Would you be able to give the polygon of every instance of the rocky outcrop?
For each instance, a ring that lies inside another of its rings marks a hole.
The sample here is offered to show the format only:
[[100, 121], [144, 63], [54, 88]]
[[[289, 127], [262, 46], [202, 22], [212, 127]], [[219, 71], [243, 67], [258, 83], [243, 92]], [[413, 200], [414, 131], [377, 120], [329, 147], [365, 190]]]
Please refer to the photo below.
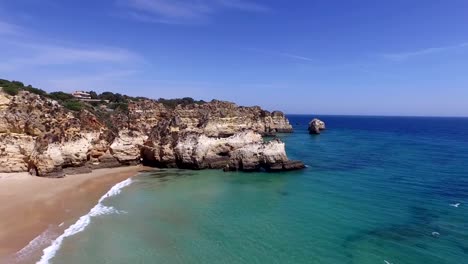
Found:
[[301, 161], [292, 161], [288, 159], [285, 150], [285, 144], [278, 139], [275, 139], [266, 143], [260, 142], [256, 142], [252, 144], [249, 144], [237, 149], [234, 149], [229, 156], [229, 162], [224, 168], [225, 171], [241, 170], [242, 171], [257, 171], [261, 169], [268, 171], [283, 171], [301, 169], [306, 167]]
[[57, 102], [22, 90], [17, 96], [11, 96], [0, 92], [0, 172], [27, 171], [39, 176], [60, 177], [68, 173], [88, 171], [95, 168], [119, 166], [140, 163], [161, 167], [174, 167], [195, 169], [256, 170], [264, 169], [273, 171], [303, 168], [303, 163], [289, 161], [285, 152], [284, 143], [278, 140], [263, 143], [262, 135], [270, 135], [292, 132], [292, 127], [282, 112], [275, 111], [271, 113], [258, 107], [240, 107], [232, 103], [217, 101], [201, 104], [180, 105], [172, 109], [151, 100], [141, 100], [129, 103], [127, 111], [106, 112], [99, 114], [94, 113], [92, 108], [78, 112], [69, 111]]
[[110, 146], [110, 153], [121, 163], [138, 163], [140, 160], [140, 150], [139, 146], [143, 145], [147, 138], [147, 136], [138, 131], [126, 130], [121, 130]]
[[177, 117], [178, 126], [187, 131], [202, 131], [205, 135], [214, 137], [218, 136], [223, 137], [227, 137], [244, 130], [249, 129], [264, 135], [270, 135], [278, 133], [289, 133], [293, 132], [292, 126], [282, 112], [278, 111], [270, 112], [263, 110], [259, 106], [249, 107], [240, 107], [233, 103], [215, 100], [208, 103], [202, 104], [179, 105], [174, 109], [168, 109], [163, 105], [154, 101], [148, 100], [143, 100], [130, 103], [128, 107], [128, 114], [124, 115], [114, 115], [112, 119], [119, 129], [125, 129], [142, 132], [144, 134], [148, 134], [161, 120], [170, 120]]
[[316, 118], [309, 122], [309, 126], [308, 129], [310, 134], [320, 134], [322, 130], [325, 130], [326, 128], [325, 124], [324, 122]]
[[28, 170], [28, 162], [30, 156], [33, 151], [35, 143], [35, 138], [31, 136], [22, 134], [0, 134], [0, 172], [23, 172]]
[[[46, 175], [56, 177], [64, 176], [63, 169], [66, 168], [77, 168], [85, 166], [88, 160], [88, 155], [92, 149], [92, 142], [96, 141], [99, 137], [99, 133], [91, 133], [83, 133], [69, 140], [65, 140], [53, 142], [46, 137], [37, 140], [29, 161], [29, 169], [31, 173], [38, 175]], [[77, 171], [81, 172], [84, 170], [79, 170]]]
[[282, 166], [289, 163], [283, 143], [277, 140], [264, 144], [262, 135], [279, 132], [290, 131], [290, 124], [281, 112], [275, 112], [271, 114], [258, 108], [240, 108], [231, 103], [215, 101], [206, 105], [176, 108], [171, 119], [163, 119], [153, 128], [147, 141], [141, 148], [141, 156], [144, 164], [162, 167], [175, 167], [193, 169], [208, 169], [242, 170], [247, 171], [264, 169], [283, 170], [302, 168], [302, 164], [298, 163]]
[[287, 170], [305, 168], [301, 162], [294, 163], [288, 160], [285, 150], [285, 144], [279, 140], [274, 140], [264, 144], [261, 134], [253, 131], [249, 130], [227, 137], [209, 137], [204, 134], [195, 132], [182, 133], [172, 132], [164, 137], [152, 137], [142, 148], [142, 159], [145, 164], [161, 167], [174, 167], [192, 169], [223, 169], [226, 171], [238, 170], [247, 171], [253, 171], [262, 169], [269, 170]]
[[10, 164], [9, 167], [4, 166], [0, 167], [0, 172], [12, 171], [14, 166], [16, 171], [29, 171], [35, 175], [59, 177], [64, 175], [63, 169], [85, 167], [88, 161], [88, 154], [106, 129], [93, 114], [85, 110], [78, 114], [68, 111], [57, 102], [28, 92], [21, 92], [16, 96], [9, 96], [0, 92], [0, 96], [8, 100], [0, 100], [8, 103], [1, 105], [0, 116], [0, 145], [4, 144], [8, 146], [3, 153], [1, 158], [5, 164]]

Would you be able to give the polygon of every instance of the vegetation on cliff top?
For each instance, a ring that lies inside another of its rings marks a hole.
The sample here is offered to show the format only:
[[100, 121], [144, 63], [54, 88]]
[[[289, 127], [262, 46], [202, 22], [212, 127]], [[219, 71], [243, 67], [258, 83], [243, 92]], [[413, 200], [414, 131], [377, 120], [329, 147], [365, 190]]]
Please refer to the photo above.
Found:
[[[85, 108], [95, 108], [104, 105], [107, 109], [128, 112], [128, 104], [131, 102], [143, 100], [153, 100], [145, 97], [134, 97], [111, 92], [104, 92], [100, 94], [94, 91], [89, 91], [91, 99], [100, 100], [102, 101], [89, 102], [85, 102], [78, 100], [71, 94], [59, 91], [48, 93], [42, 89], [36, 88], [30, 85], [26, 86], [22, 82], [16, 81], [11, 81], [0, 79], [0, 87], [2, 87], [4, 92], [12, 96], [16, 95], [21, 91], [26, 91], [58, 101], [61, 104], [66, 108], [72, 111], [79, 111]], [[174, 108], [178, 105], [201, 104], [206, 102], [202, 100], [195, 100], [189, 97], [183, 97], [185, 98], [169, 99], [161, 98], [155, 101], [169, 108]]]
[[44, 98], [48, 98], [56, 101], [69, 111], [78, 112], [86, 110], [92, 113], [101, 123], [105, 124], [111, 131], [116, 132], [112, 117], [115, 114], [120, 114], [125, 116], [129, 114], [129, 103], [145, 100], [149, 100], [163, 104], [167, 108], [173, 109], [178, 105], [201, 104], [206, 103], [203, 101], [198, 101], [188, 97], [175, 99], [165, 99], [161, 98], [157, 100], [150, 99], [145, 97], [134, 97], [111, 92], [98, 93], [94, 91], [90, 91], [88, 92], [92, 100], [80, 100], [74, 97], [72, 94], [61, 91], [57, 91], [48, 93], [41, 89], [36, 88], [18, 81], [11, 81], [0, 79], [0, 86], [4, 92], [15, 97], [21, 91], [27, 91], [31, 93], [36, 94]]
[[36, 88], [32, 87], [31, 85], [25, 86], [22, 82], [16, 81], [10, 81], [2, 79], [0, 79], [0, 87], [3, 87], [3, 91], [11, 95], [17, 95], [20, 90], [29, 91], [29, 92], [37, 94], [43, 96], [48, 95], [46, 94], [48, 93], [43, 90]]

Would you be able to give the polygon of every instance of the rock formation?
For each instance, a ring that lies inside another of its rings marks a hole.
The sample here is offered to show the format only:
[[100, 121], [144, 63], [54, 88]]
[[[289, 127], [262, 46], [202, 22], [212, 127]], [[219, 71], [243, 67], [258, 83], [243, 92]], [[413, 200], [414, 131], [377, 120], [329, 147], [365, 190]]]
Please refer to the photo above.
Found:
[[320, 134], [322, 130], [325, 130], [326, 128], [325, 123], [322, 121], [316, 118], [309, 122], [309, 126], [308, 129], [310, 134]]
[[0, 133], [0, 172], [22, 172], [28, 170], [28, 160], [33, 150], [35, 143], [35, 139], [31, 136], [20, 134], [12, 134]]
[[118, 111], [104, 110], [104, 116], [99, 115], [90, 107], [79, 112], [69, 111], [56, 101], [22, 90], [15, 96], [8, 95], [0, 91], [0, 172], [11, 172], [28, 171], [35, 175], [58, 177], [68, 173], [89, 171], [94, 168], [111, 167], [140, 163], [161, 167], [174, 167], [196, 169], [212, 168], [230, 170], [291, 170], [305, 167], [302, 163], [289, 161], [285, 152], [284, 143], [278, 140], [263, 143], [262, 135], [271, 135], [292, 132], [292, 127], [282, 112], [267, 112], [258, 107], [240, 107], [232, 103], [217, 101], [201, 104], [178, 105], [174, 108], [169, 108], [155, 101], [143, 99], [129, 103], [127, 111]]
[[248, 130], [240, 132], [228, 137], [209, 137], [202, 133], [193, 131], [180, 133], [172, 127], [162, 133], [161, 127], [157, 127], [155, 132], [151, 135], [149, 140], [141, 147], [142, 153], [141, 157], [146, 165], [151, 165], [159, 167], [174, 167], [190, 169], [223, 169], [227, 171], [239, 170], [246, 171], [254, 171], [262, 169], [273, 171], [290, 170], [304, 168], [304, 165], [300, 162], [295, 162], [288, 160], [285, 150], [285, 144], [277, 139], [264, 143], [262, 136], [258, 133]]

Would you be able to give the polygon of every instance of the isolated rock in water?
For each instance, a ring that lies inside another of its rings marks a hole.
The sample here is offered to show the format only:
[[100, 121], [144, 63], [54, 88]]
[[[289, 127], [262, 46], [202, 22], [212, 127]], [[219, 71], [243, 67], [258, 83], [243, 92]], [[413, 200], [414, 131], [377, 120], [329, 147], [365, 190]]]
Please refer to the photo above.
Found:
[[325, 130], [326, 128], [325, 124], [324, 122], [316, 118], [309, 122], [309, 126], [308, 129], [310, 134], [320, 134], [322, 130]]

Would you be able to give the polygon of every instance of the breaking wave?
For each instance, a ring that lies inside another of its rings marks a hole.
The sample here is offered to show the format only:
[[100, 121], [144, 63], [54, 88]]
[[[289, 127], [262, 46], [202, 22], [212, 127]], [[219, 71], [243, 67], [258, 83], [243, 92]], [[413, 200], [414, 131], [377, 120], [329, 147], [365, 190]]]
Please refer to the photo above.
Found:
[[105, 194], [100, 198], [98, 204], [91, 209], [88, 214], [82, 216], [72, 225], [65, 230], [63, 234], [58, 237], [53, 241], [51, 245], [43, 250], [43, 254], [40, 260], [35, 264], [48, 264], [51, 259], [55, 256], [57, 252], [60, 248], [65, 238], [72, 236], [78, 233], [83, 231], [90, 223], [92, 217], [111, 214], [120, 213], [119, 211], [112, 207], [106, 206], [102, 204], [105, 199], [116, 195], [120, 193], [122, 189], [132, 183], [132, 179], [130, 178], [115, 185]]

